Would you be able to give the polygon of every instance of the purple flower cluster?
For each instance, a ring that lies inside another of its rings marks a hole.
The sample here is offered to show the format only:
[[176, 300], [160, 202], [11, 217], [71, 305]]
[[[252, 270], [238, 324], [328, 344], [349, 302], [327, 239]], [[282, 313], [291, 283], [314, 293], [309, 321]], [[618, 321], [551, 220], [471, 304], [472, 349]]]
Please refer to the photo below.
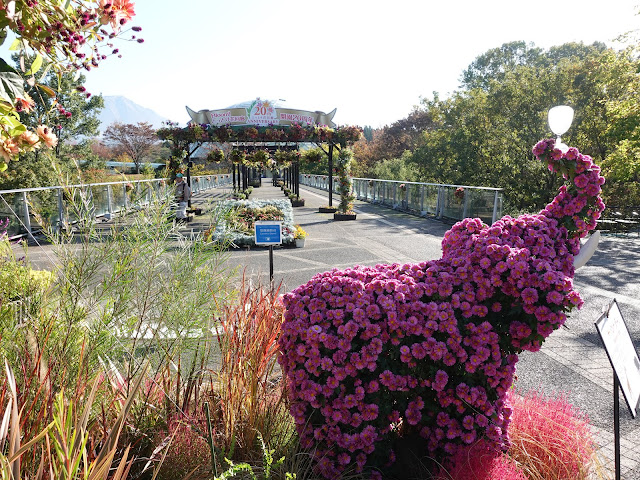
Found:
[[447, 232], [442, 242], [443, 258], [418, 264], [363, 266], [321, 273], [284, 297], [285, 317], [280, 343], [282, 353], [280, 361], [287, 378], [292, 412], [303, 447], [315, 447], [319, 472], [327, 478], [335, 478], [351, 464], [357, 472], [384, 467], [393, 457], [393, 436], [421, 434], [433, 455], [450, 455], [481, 437], [504, 448], [508, 445], [507, 428], [511, 411], [505, 396], [512, 382], [519, 351], [537, 351], [546, 337], [565, 322], [567, 312], [583, 303], [572, 285], [573, 259], [579, 248], [579, 238], [592, 228], [604, 206], [598, 196], [602, 182], [597, 166], [574, 149], [564, 154], [553, 149], [552, 139], [537, 144], [533, 152], [572, 181], [540, 214], [503, 218], [490, 227], [475, 219], [464, 219]]

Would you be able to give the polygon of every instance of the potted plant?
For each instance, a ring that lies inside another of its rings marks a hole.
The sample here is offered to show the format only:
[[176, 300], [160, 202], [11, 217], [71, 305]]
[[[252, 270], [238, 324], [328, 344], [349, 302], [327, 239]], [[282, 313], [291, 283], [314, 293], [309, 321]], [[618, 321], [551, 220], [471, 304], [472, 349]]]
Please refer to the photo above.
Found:
[[290, 202], [291, 200], [292, 207], [300, 207], [305, 205], [305, 199], [300, 197], [293, 193], [289, 195]]
[[296, 246], [298, 248], [303, 248], [305, 244], [305, 240], [308, 235], [308, 233], [299, 225], [295, 225], [294, 237]]
[[323, 205], [319, 207], [319, 213], [333, 213], [337, 212], [338, 208], [336, 206], [332, 205]]
[[342, 148], [339, 154], [337, 163], [338, 183], [338, 190], [340, 194], [340, 203], [337, 210], [334, 214], [334, 219], [339, 221], [356, 219], [356, 214], [353, 208], [353, 202], [355, 198], [353, 191], [352, 180], [350, 175], [351, 165], [353, 154], [351, 150], [347, 148]]

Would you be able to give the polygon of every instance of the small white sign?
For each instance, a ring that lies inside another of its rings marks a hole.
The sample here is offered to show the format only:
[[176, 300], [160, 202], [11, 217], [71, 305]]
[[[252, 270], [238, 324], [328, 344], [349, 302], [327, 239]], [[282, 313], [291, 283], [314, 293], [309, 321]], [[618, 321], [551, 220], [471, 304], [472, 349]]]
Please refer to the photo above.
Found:
[[255, 244], [264, 246], [273, 245], [278, 245], [282, 244], [282, 221], [255, 221]]
[[640, 397], [640, 361], [630, 336], [628, 329], [617, 304], [614, 298], [608, 309], [598, 320], [595, 324], [602, 340], [614, 371], [617, 376], [631, 414], [635, 419]]

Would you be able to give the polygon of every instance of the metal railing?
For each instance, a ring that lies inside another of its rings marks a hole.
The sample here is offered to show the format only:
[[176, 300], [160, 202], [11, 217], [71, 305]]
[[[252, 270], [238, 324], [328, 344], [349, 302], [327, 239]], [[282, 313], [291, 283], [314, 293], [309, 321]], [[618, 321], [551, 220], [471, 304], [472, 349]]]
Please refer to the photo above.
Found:
[[[503, 197], [501, 188], [410, 182], [365, 178], [353, 178], [353, 189], [355, 197], [359, 200], [383, 205], [395, 209], [423, 216], [432, 216], [439, 219], [447, 219], [458, 221], [464, 218], [481, 218], [486, 224], [492, 224], [502, 216]], [[300, 183], [306, 185], [328, 191], [328, 176], [324, 175], [300, 174]], [[334, 178], [333, 189], [334, 193], [338, 193], [337, 184]]]
[[[142, 206], [161, 198], [172, 195], [174, 187], [165, 179], [150, 179], [100, 183], [7, 190], [0, 190], [0, 220], [9, 219], [7, 230], [10, 239], [26, 235], [30, 236], [41, 227], [40, 223], [45, 222], [58, 228], [63, 224], [76, 222], [77, 216], [72, 209], [68, 208], [70, 202], [77, 196], [82, 195], [84, 205], [93, 216], [110, 219], [114, 215], [129, 208], [134, 204]], [[191, 177], [192, 194], [231, 184], [233, 179], [229, 173]]]

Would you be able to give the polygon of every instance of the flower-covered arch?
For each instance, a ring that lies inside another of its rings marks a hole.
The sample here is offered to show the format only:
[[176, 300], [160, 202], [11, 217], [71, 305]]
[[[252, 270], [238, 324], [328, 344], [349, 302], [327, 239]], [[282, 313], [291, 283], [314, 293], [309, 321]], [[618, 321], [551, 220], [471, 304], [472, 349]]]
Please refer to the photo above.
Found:
[[[324, 148], [329, 158], [329, 174], [332, 179], [334, 149], [341, 149], [358, 140], [362, 134], [362, 128], [355, 126], [332, 126], [315, 124], [312, 116], [288, 109], [286, 114], [276, 110], [276, 114], [288, 115], [286, 124], [257, 124], [253, 125], [235, 124], [196, 123], [200, 121], [217, 122], [216, 111], [205, 111], [195, 112], [188, 109], [193, 120], [185, 129], [170, 123], [157, 131], [159, 138], [171, 143], [171, 156], [168, 168], [174, 176], [184, 163], [189, 167], [191, 157], [197, 149], [206, 143], [231, 144], [232, 148], [228, 156], [232, 163], [234, 178], [234, 189], [246, 189], [249, 169], [282, 167], [290, 169], [289, 174], [295, 195], [299, 195], [297, 151], [301, 143], [313, 143]], [[225, 158], [221, 149], [215, 148], [208, 154], [207, 161], [220, 162]], [[242, 116], [229, 114], [238, 112], [230, 111], [220, 116], [229, 122]], [[335, 110], [329, 114], [314, 112], [321, 119], [331, 118]], [[250, 121], [252, 112], [248, 112], [243, 121]], [[297, 123], [292, 119], [300, 119], [309, 123]], [[332, 188], [329, 192], [331, 205]]]

